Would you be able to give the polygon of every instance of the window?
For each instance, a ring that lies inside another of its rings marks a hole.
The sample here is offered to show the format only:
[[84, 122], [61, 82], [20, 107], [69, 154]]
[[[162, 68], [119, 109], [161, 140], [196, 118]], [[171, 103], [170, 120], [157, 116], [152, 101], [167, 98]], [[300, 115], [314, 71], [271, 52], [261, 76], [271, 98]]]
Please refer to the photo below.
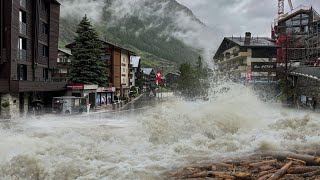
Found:
[[27, 22], [27, 19], [26, 12], [25, 12], [21, 10], [19, 12], [19, 21], [25, 23]]
[[18, 49], [21, 50], [26, 50], [27, 48], [27, 40], [25, 38], [19, 37], [18, 42]]
[[27, 40], [25, 38], [19, 37], [18, 40], [17, 55], [17, 59], [21, 61], [26, 61], [27, 59], [27, 50], [26, 52], [27, 46]]
[[48, 36], [49, 32], [49, 29], [48, 24], [47, 24], [43, 22], [42, 21], [41, 25], [42, 23], [41, 30], [43, 34], [47, 34]]
[[49, 57], [49, 50], [48, 46], [43, 45], [42, 48], [43, 46], [42, 50], [42, 53], [43, 57]]
[[27, 80], [27, 67], [26, 65], [18, 64], [17, 67], [17, 80]]
[[107, 61], [111, 60], [111, 55], [109, 54], [105, 54], [107, 55], [102, 55], [101, 58], [102, 61]]
[[48, 80], [48, 68], [44, 68], [43, 71], [43, 78], [44, 80]]

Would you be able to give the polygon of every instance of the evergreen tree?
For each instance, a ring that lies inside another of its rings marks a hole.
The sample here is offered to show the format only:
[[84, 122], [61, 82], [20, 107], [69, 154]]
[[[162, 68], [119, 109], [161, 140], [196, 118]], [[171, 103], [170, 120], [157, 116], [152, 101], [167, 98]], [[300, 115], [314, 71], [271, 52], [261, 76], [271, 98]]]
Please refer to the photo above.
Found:
[[72, 83], [95, 84], [100, 85], [98, 86], [103, 86], [107, 85], [106, 64], [101, 60], [102, 50], [101, 52], [102, 45], [99, 39], [98, 40], [98, 35], [96, 31], [91, 24], [86, 15], [82, 20], [78, 26], [77, 31], [77, 35], [75, 39], [74, 46], [72, 50], [73, 56], [71, 69], [69, 79]]

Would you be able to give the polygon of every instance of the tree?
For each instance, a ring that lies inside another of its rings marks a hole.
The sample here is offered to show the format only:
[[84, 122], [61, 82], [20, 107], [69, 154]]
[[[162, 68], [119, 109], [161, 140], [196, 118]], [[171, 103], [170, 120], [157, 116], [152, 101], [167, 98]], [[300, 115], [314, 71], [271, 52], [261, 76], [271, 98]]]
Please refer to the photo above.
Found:
[[180, 76], [178, 82], [178, 89], [181, 93], [184, 96], [190, 99], [204, 98], [207, 96], [209, 87], [208, 76], [208, 72], [207, 68], [204, 68], [203, 65], [202, 61], [200, 55], [197, 61], [195, 67], [188, 63], [185, 63], [180, 66]]
[[69, 79], [72, 83], [95, 84], [100, 85], [98, 86], [103, 86], [107, 85], [107, 79], [106, 66], [104, 62], [100, 60], [101, 58], [102, 50], [101, 52], [102, 45], [99, 39], [98, 40], [98, 35], [96, 31], [91, 24], [86, 15], [82, 20], [78, 26], [76, 33], [77, 33], [72, 51], [73, 55], [72, 64]]

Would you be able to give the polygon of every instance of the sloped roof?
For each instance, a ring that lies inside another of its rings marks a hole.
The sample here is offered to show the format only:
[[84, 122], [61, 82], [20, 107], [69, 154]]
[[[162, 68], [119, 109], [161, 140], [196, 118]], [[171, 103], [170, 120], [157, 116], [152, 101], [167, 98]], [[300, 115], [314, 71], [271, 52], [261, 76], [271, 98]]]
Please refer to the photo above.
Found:
[[226, 50], [231, 48], [235, 46], [246, 47], [253, 48], [255, 47], [260, 48], [258, 47], [265, 48], [276, 48], [278, 47], [275, 42], [275, 41], [270, 38], [266, 37], [252, 37], [250, 43], [250, 44], [245, 45], [244, 40], [245, 42], [245, 37], [225, 37], [219, 47], [215, 54], [214, 58], [218, 58], [220, 54]]
[[154, 72], [153, 68], [142, 68], [143, 73], [147, 75], [150, 75], [152, 72], [153, 70]]
[[320, 67], [298, 67], [300, 68], [296, 68], [290, 72], [292, 73], [290, 74], [297, 75], [298, 75], [312, 78], [320, 81]]
[[140, 57], [138, 56], [131, 56], [131, 62], [130, 62], [133, 68], [138, 68], [140, 63]]
[[[99, 39], [99, 40], [101, 43], [110, 45], [117, 48], [125, 50], [132, 54], [136, 54], [136, 53], [126, 48], [120, 46], [114, 43], [104, 40]], [[75, 44], [75, 42], [73, 42], [65, 46], [67, 48], [72, 49]]]
[[274, 41], [270, 38], [266, 37], [255, 37], [251, 38], [251, 40], [250, 44], [246, 45], [244, 44], [245, 40], [245, 38], [243, 37], [225, 37], [229, 40], [235, 43], [240, 46], [251, 47], [277, 47], [277, 46]]
[[67, 49], [58, 48], [58, 51], [60, 51], [66, 54], [71, 56], [72, 55], [71, 50]]

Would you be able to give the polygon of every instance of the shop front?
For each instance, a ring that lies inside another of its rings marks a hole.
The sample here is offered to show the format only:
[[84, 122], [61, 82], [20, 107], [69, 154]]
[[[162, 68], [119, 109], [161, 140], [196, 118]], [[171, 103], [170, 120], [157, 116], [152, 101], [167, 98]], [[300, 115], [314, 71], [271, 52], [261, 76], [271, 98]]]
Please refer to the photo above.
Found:
[[96, 102], [97, 106], [104, 107], [110, 106], [111, 108], [113, 101], [114, 103], [114, 98], [116, 90], [115, 87], [100, 87], [100, 89], [99, 87], [97, 91]]
[[82, 97], [86, 98], [88, 103], [90, 104], [90, 108], [92, 109], [96, 108], [97, 104], [96, 103], [96, 99], [97, 95], [98, 85], [94, 85], [76, 84], [68, 84], [67, 87], [67, 91], [66, 96], [78, 97]]

